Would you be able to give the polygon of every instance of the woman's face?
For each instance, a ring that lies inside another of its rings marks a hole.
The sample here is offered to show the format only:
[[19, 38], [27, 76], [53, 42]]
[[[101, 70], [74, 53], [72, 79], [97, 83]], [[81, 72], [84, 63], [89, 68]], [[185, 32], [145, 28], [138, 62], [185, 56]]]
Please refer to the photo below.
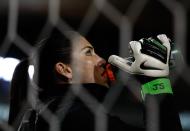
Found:
[[101, 85], [108, 86], [107, 82], [108, 80], [108, 78], [104, 75], [103, 77], [103, 72], [104, 74], [105, 70], [102, 66], [107, 62], [105, 60], [96, 54], [93, 47], [84, 37], [80, 36], [81, 37], [76, 38], [73, 43], [72, 65], [71, 70], [72, 68], [72, 82], [75, 83], [96, 83]]

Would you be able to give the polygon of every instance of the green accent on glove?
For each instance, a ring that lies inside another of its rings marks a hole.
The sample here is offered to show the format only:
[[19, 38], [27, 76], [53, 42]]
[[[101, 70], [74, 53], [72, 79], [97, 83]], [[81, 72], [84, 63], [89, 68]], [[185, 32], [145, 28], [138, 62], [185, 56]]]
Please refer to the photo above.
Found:
[[144, 84], [143, 86], [142, 84], [142, 88], [141, 93], [144, 100], [145, 95], [148, 94], [153, 95], [166, 93], [173, 94], [170, 82], [170, 80], [166, 78], [160, 78], [155, 80], [154, 80]]
[[165, 51], [167, 51], [166, 47], [156, 40], [154, 39], [152, 39], [152, 42], [159, 47]]

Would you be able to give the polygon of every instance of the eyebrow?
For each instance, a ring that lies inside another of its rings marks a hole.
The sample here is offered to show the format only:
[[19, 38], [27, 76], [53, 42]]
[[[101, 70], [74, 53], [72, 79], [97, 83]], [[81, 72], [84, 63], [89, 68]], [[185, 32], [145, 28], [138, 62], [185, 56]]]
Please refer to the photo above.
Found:
[[81, 51], [87, 48], [89, 48], [93, 50], [94, 50], [94, 47], [90, 46], [86, 46], [82, 48]]

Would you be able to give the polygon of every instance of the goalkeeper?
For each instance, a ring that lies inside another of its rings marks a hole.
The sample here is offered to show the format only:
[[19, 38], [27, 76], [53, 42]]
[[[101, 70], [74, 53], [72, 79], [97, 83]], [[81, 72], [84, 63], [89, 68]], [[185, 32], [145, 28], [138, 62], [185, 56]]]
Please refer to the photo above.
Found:
[[[103, 104], [104, 104], [104, 99], [108, 93], [110, 83], [114, 78], [113, 74], [105, 60], [98, 55], [93, 47], [83, 36], [76, 32], [71, 31], [63, 33], [56, 29], [44, 40], [43, 40], [33, 58], [34, 72], [33, 79], [29, 79], [38, 95], [34, 97], [33, 103], [29, 103], [29, 107], [23, 112], [23, 110], [16, 112], [15, 105], [19, 105], [19, 102], [24, 102], [23, 98], [19, 99], [21, 95], [16, 94], [22, 89], [21, 93], [27, 87], [18, 85], [23, 84], [22, 78], [24, 74], [15, 72], [17, 76], [22, 79], [13, 79], [11, 99], [11, 106], [10, 110], [9, 123], [14, 123], [16, 117], [20, 112], [23, 114], [21, 122], [19, 121], [19, 126], [14, 129], [18, 131], [48, 131], [52, 130], [69, 131], [74, 131], [78, 130], [85, 131], [105, 130], [112, 131], [141, 131], [145, 128], [140, 128], [123, 122], [119, 117], [115, 116], [108, 111], [105, 111]], [[133, 56], [126, 60], [120, 57], [114, 56], [109, 59], [109, 62], [123, 69], [131, 74], [135, 74], [139, 79], [142, 85], [142, 96], [144, 99], [145, 103], [149, 103], [149, 100], [155, 100], [159, 106], [160, 118], [159, 125], [160, 131], [181, 131], [181, 128], [178, 114], [173, 107], [172, 89], [168, 77], [169, 71], [168, 62], [169, 64], [170, 47], [170, 43], [168, 39], [165, 35], [161, 35], [156, 39], [142, 39], [139, 41], [135, 41], [129, 42]], [[146, 127], [152, 127], [149, 110], [146, 110]], [[28, 70], [27, 62], [21, 62], [18, 66], [22, 67], [23, 72]], [[149, 130], [153, 131], [159, 128], [150, 128]], [[33, 92], [28, 92], [31, 97]], [[26, 63], [26, 66], [21, 65]]]

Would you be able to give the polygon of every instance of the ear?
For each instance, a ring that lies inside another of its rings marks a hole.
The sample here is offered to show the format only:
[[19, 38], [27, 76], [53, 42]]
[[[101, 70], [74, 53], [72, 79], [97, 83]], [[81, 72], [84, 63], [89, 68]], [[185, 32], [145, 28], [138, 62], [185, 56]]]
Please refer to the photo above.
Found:
[[61, 62], [57, 62], [59, 63], [56, 63], [55, 68], [56, 73], [58, 73], [60, 75], [65, 77], [69, 79], [72, 79], [72, 70], [70, 66], [65, 64]]

